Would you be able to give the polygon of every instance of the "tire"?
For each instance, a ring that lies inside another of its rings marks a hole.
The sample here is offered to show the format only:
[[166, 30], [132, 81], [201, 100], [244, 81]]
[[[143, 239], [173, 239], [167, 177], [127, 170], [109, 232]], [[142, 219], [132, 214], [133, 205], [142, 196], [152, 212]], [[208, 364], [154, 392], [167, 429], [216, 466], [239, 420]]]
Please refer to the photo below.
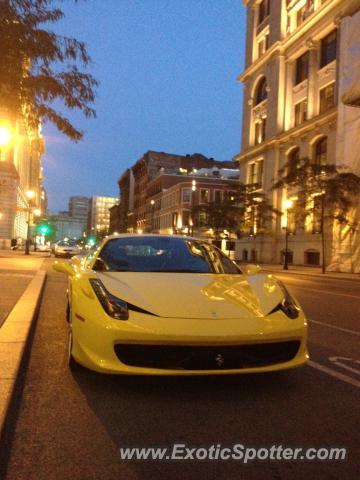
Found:
[[70, 305], [68, 300], [66, 310], [66, 319], [67, 323], [70, 323]]
[[72, 329], [70, 325], [69, 330], [68, 336], [67, 353], [67, 363], [70, 370], [73, 370], [77, 368], [78, 366], [77, 362], [75, 360], [72, 355], [73, 338]]

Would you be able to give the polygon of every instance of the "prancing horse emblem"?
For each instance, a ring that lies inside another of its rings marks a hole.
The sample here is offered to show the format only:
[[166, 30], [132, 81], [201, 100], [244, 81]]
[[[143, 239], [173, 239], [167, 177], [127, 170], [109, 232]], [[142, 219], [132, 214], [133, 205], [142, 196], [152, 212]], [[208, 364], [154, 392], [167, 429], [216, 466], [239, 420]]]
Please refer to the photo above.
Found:
[[217, 354], [215, 358], [215, 361], [218, 367], [222, 367], [224, 363], [224, 358], [222, 354]]

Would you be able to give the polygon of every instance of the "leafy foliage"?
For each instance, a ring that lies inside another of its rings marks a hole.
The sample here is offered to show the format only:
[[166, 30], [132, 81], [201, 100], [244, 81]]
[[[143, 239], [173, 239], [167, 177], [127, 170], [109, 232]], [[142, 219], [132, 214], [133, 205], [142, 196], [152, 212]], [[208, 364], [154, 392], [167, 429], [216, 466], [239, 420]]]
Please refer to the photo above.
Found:
[[52, 6], [54, 0], [2, 0], [0, 4], [0, 49], [1, 53], [0, 72], [0, 91], [1, 105], [15, 116], [24, 115], [27, 121], [32, 127], [36, 128], [40, 120], [53, 122], [57, 128], [71, 139], [76, 141], [81, 139], [83, 135], [64, 115], [53, 106], [54, 102], [60, 100], [67, 109], [77, 109], [83, 112], [86, 117], [94, 117], [96, 113], [92, 105], [95, 100], [95, 89], [98, 84], [93, 76], [79, 70], [77, 64], [86, 67], [91, 61], [84, 43], [72, 38], [61, 36], [45, 28], [45, 24], [52, 24], [64, 17], [62, 10]]
[[207, 226], [213, 228], [216, 237], [224, 230], [233, 231], [240, 237], [245, 234], [253, 235], [259, 233], [263, 233], [267, 223], [275, 214], [279, 213], [268, 201], [266, 195], [258, 191], [258, 185], [245, 185], [241, 183], [231, 188], [231, 194], [228, 193], [222, 201], [217, 201], [196, 205], [192, 210], [193, 215], [201, 212], [205, 213]]
[[344, 218], [349, 210], [354, 204], [356, 198], [360, 193], [360, 177], [353, 173], [343, 170], [332, 164], [319, 165], [314, 163], [309, 158], [304, 158], [295, 166], [288, 162], [278, 173], [278, 178], [273, 185], [273, 189], [277, 189], [286, 188], [289, 194], [296, 197], [292, 211], [294, 212], [298, 222], [304, 222], [307, 216], [312, 215], [315, 217], [323, 216], [322, 220], [331, 219]]

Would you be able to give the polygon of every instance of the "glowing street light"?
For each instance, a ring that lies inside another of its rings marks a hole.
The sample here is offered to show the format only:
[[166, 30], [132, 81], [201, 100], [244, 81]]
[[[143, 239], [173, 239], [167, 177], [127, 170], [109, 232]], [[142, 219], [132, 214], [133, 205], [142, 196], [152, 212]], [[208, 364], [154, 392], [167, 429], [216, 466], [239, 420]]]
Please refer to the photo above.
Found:
[[0, 146], [5, 146], [10, 143], [12, 136], [11, 130], [6, 126], [2, 125], [1, 127], [0, 125]]
[[26, 197], [30, 200], [32, 200], [35, 196], [35, 192], [32, 190], [28, 190], [26, 193]]

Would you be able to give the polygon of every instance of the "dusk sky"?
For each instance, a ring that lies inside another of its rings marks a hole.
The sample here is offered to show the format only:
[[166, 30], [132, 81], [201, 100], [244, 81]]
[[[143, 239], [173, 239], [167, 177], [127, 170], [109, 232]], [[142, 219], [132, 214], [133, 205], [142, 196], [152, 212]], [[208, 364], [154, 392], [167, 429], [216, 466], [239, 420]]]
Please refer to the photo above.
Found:
[[235, 79], [243, 68], [245, 45], [245, 10], [241, 0], [90, 0], [86, 2], [65, 2], [60, 5], [67, 17], [56, 26], [56, 32], [84, 40], [94, 63], [88, 71], [94, 75], [100, 83], [96, 104], [97, 118], [88, 120], [78, 113], [71, 112], [68, 117], [86, 133], [84, 139], [76, 145], [49, 125], [45, 125], [43, 131], [46, 142], [46, 152], [43, 158], [45, 184], [49, 197], [49, 211], [67, 210], [69, 195], [103, 195], [118, 196], [117, 178], [149, 149], [179, 154], [198, 153], [220, 160], [230, 160], [240, 149], [242, 94], [241, 83]]

